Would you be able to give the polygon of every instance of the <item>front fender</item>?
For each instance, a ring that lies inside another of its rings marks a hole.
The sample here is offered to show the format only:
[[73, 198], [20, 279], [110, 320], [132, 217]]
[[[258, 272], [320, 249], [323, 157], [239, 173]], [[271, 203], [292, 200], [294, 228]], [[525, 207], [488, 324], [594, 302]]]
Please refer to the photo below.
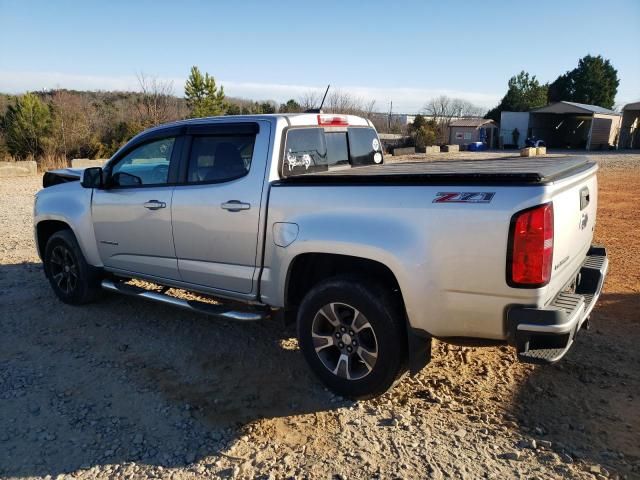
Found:
[[[92, 189], [83, 188], [79, 182], [70, 182], [51, 186], [37, 193], [34, 205], [34, 233], [37, 241], [37, 227], [42, 221], [53, 220], [68, 224], [75, 236], [86, 261], [91, 265], [101, 268], [102, 264], [98, 251], [91, 214]], [[39, 252], [41, 257], [44, 252]]]

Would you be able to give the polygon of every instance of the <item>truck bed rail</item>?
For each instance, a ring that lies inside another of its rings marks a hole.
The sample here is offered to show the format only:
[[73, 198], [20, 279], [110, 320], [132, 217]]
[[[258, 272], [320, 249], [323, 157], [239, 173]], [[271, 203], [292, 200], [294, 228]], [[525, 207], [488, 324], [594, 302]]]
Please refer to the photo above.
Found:
[[389, 163], [348, 168], [338, 168], [287, 177], [279, 182], [284, 184], [333, 183], [370, 183], [393, 182], [429, 184], [447, 183], [518, 184], [544, 184], [596, 167], [596, 162], [580, 157], [523, 158], [522, 157], [475, 160], [458, 160], [423, 162]]

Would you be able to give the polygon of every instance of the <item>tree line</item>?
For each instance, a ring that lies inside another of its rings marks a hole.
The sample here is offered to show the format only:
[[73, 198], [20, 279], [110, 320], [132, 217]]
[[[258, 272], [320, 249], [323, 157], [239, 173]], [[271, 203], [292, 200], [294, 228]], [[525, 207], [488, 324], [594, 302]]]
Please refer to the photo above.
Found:
[[[258, 101], [227, 97], [222, 86], [217, 85], [214, 77], [194, 66], [186, 80], [183, 97], [175, 96], [174, 83], [139, 74], [137, 92], [92, 92], [61, 89], [28, 93], [16, 96], [0, 94], [0, 158], [59, 158], [63, 164], [70, 158], [107, 158], [137, 133], [155, 125], [186, 118], [225, 115], [282, 113], [295, 113], [319, 106], [322, 96], [320, 92], [310, 92], [281, 104], [270, 100]], [[613, 108], [619, 82], [616, 69], [604, 57], [587, 55], [579, 60], [577, 67], [561, 75], [551, 83], [541, 84], [535, 76], [523, 71], [509, 79], [506, 93], [497, 106], [484, 115], [499, 122], [501, 111], [528, 111], [554, 101], [564, 100], [597, 105], [607, 108]], [[446, 140], [447, 128], [452, 119], [463, 117], [480, 117], [485, 113], [482, 109], [462, 99], [439, 96], [426, 103], [422, 111], [429, 119], [420, 117], [416, 125], [398, 128], [398, 132], [410, 134], [418, 145], [440, 143]], [[390, 127], [383, 114], [375, 114], [375, 101], [367, 101], [340, 90], [330, 90], [322, 110], [332, 113], [356, 114], [371, 119], [379, 131], [387, 131]]]
[[551, 102], [566, 101], [594, 105], [610, 109], [614, 107], [619, 81], [617, 71], [608, 59], [598, 56], [587, 55], [578, 61], [577, 67], [557, 77], [553, 82], [545, 84], [540, 83], [536, 76], [523, 71], [509, 79], [507, 91], [498, 105], [489, 111], [485, 117], [499, 122], [501, 111], [516, 111], [521, 112], [544, 106]]
[[[502, 111], [524, 112], [558, 101], [567, 101], [600, 106], [609, 109], [613, 109], [619, 83], [617, 71], [608, 59], [598, 56], [587, 55], [578, 61], [577, 67], [557, 77], [553, 82], [545, 84], [540, 83], [536, 76], [523, 71], [509, 79], [506, 92], [498, 105], [487, 112], [484, 116], [499, 123]], [[448, 128], [454, 118], [483, 116], [484, 111], [463, 99], [441, 96], [431, 100], [424, 106], [423, 111], [431, 120], [416, 117], [413, 124], [408, 130], [416, 146], [447, 142]]]
[[[320, 94], [311, 92], [281, 104], [271, 100], [258, 101], [227, 97], [222, 86], [218, 86], [213, 76], [193, 66], [184, 86], [184, 97], [176, 97], [173, 83], [142, 74], [138, 75], [138, 92], [80, 91], [60, 89], [27, 93], [15, 96], [0, 94], [0, 159], [54, 159], [57, 167], [73, 158], [108, 158], [137, 133], [156, 125], [180, 119], [222, 115], [296, 113], [320, 106]], [[370, 117], [373, 110], [375, 102], [368, 102], [339, 90], [333, 90], [327, 97], [324, 110], [331, 113], [342, 112]]]

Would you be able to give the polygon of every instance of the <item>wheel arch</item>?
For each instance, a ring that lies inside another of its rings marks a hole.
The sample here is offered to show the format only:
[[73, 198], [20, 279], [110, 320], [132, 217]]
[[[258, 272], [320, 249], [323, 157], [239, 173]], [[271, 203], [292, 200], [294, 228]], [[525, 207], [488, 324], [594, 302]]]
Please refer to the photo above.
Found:
[[48, 240], [56, 233], [63, 230], [69, 230], [75, 235], [71, 226], [69, 223], [59, 220], [48, 219], [40, 221], [36, 225], [36, 245], [39, 256], [44, 261], [44, 253]]
[[321, 280], [342, 274], [372, 275], [375, 280], [397, 291], [401, 300], [402, 296], [398, 282], [394, 274], [387, 266], [380, 262], [365, 258], [339, 254], [316, 252], [308, 252], [297, 255], [290, 263], [287, 272], [284, 292], [286, 309], [297, 308], [307, 291]]
[[298, 255], [292, 259], [287, 272], [284, 290], [284, 317], [286, 325], [295, 322], [298, 308], [305, 294], [315, 285], [324, 279], [339, 275], [351, 274], [374, 280], [393, 291], [393, 298], [398, 302], [397, 307], [404, 317], [404, 322], [406, 326], [410, 370], [413, 375], [421, 370], [431, 359], [431, 336], [425, 331], [411, 327], [409, 323], [400, 285], [393, 271], [386, 265], [378, 261], [366, 258], [332, 253], [307, 252]]

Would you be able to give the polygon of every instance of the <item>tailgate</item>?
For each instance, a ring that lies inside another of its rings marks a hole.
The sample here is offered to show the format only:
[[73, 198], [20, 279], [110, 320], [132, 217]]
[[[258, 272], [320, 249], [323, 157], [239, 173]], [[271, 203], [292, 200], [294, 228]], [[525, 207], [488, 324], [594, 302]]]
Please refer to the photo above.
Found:
[[596, 174], [597, 166], [556, 183], [549, 185], [554, 215], [554, 243], [551, 280], [545, 298], [545, 302], [549, 301], [563, 288], [572, 281], [574, 276], [579, 269], [591, 245], [595, 229], [597, 206], [597, 179]]

